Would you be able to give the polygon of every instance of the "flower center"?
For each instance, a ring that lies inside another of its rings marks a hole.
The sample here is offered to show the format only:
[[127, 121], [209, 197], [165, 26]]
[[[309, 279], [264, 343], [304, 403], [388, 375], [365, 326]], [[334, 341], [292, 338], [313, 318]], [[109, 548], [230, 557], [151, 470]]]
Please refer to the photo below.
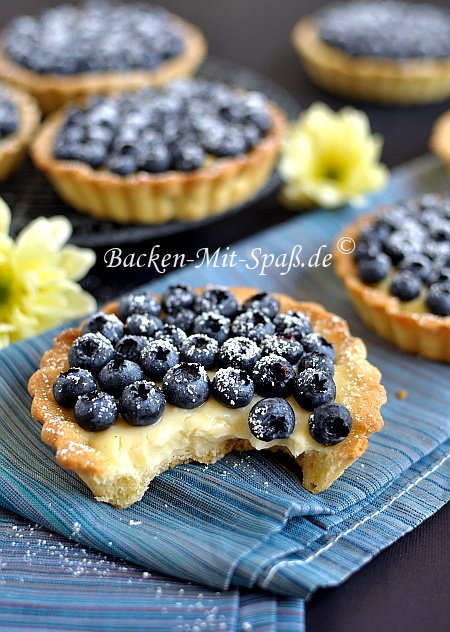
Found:
[[9, 266], [0, 264], [0, 314], [2, 309], [6, 307], [12, 299], [13, 289], [12, 274]]
[[324, 172], [323, 176], [325, 180], [337, 181], [341, 179], [341, 171], [335, 167], [328, 167]]

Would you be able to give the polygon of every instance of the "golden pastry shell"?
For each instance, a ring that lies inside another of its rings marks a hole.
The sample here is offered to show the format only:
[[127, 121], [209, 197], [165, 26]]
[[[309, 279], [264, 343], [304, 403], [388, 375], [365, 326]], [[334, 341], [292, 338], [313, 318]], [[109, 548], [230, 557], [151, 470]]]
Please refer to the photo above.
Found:
[[315, 83], [326, 90], [344, 97], [383, 104], [402, 105], [422, 104], [441, 101], [450, 95], [450, 58], [440, 59], [413, 59], [401, 61], [352, 56], [337, 48], [327, 44], [320, 39], [318, 25], [313, 17], [307, 17], [300, 20], [293, 29], [291, 36], [294, 47], [304, 64], [306, 70]]

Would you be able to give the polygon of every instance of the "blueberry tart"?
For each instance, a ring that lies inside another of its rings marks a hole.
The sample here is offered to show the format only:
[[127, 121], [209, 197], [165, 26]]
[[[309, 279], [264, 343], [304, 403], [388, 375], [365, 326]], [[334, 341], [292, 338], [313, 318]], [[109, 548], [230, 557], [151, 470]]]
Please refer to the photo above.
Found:
[[[192, 334], [178, 347], [168, 340], [148, 337], [139, 354], [131, 361], [116, 352], [122, 340], [108, 340], [97, 327], [99, 315], [95, 315], [76, 328], [67, 330], [56, 337], [53, 348], [44, 354], [40, 368], [31, 378], [29, 384], [33, 417], [43, 423], [42, 439], [56, 450], [57, 462], [78, 474], [99, 500], [121, 508], [127, 507], [141, 498], [153, 478], [177, 464], [189, 462], [213, 463], [232, 450], [282, 450], [296, 460], [303, 470], [302, 485], [314, 494], [328, 488], [366, 449], [369, 435], [381, 429], [383, 423], [379, 408], [386, 402], [380, 372], [367, 361], [363, 341], [351, 336], [346, 323], [317, 304], [298, 302], [283, 294], [266, 297], [263, 304], [257, 291], [249, 288], [211, 288], [197, 291], [194, 310], [206, 304], [221, 318], [236, 304], [242, 314], [249, 304], [254, 310], [270, 305], [270, 319], [288, 313], [290, 321], [298, 318], [310, 333], [306, 365], [301, 364], [301, 339], [287, 357], [273, 353], [285, 350], [285, 343], [268, 347], [241, 335], [235, 337], [230, 329], [228, 339], [220, 343], [205, 334]], [[174, 301], [183, 306], [190, 290], [177, 291], [176, 286], [164, 294], [159, 317], [163, 323], [168, 315], [163, 306], [175, 308]], [[125, 304], [127, 312], [142, 309], [142, 300], [134, 302], [130, 296], [105, 307], [103, 317], [108, 321], [108, 314], [120, 314]], [[236, 312], [229, 317], [232, 322], [238, 317]], [[310, 336], [316, 336], [313, 350]]]
[[373, 214], [361, 217], [343, 231], [342, 236], [353, 239], [356, 245], [353, 255], [343, 254], [336, 248], [334, 252], [335, 271], [343, 281], [353, 303], [364, 321], [369, 327], [404, 351], [418, 354], [436, 360], [450, 362], [450, 197], [433, 194], [427, 194], [407, 201], [382, 207]]
[[403, 105], [429, 103], [442, 100], [450, 95], [450, 12], [447, 8], [434, 6], [424, 3], [413, 3], [402, 0], [352, 0], [334, 3], [299, 21], [292, 32], [292, 41], [309, 75], [319, 86], [344, 97], [388, 104]]
[[271, 174], [282, 140], [285, 124], [284, 114], [260, 93], [237, 90], [220, 83], [197, 79], [181, 79], [160, 90], [151, 89], [93, 98], [84, 105], [74, 106], [50, 116], [43, 126], [32, 147], [32, 155], [36, 165], [45, 172], [63, 199], [79, 210], [100, 218], [125, 223], [157, 224], [173, 220], [192, 221], [223, 212], [248, 200], [261, 188]]
[[206, 56], [206, 42], [198, 29], [189, 23], [159, 7], [143, 2], [128, 4], [111, 3], [104, 0], [90, 0], [79, 6], [64, 4], [43, 11], [35, 16], [22, 16], [15, 19], [3, 30], [0, 46], [0, 77], [26, 90], [36, 98], [44, 112], [53, 111], [68, 101], [96, 93], [136, 89], [147, 86], [161, 86], [175, 78], [193, 74]]
[[0, 180], [6, 179], [20, 164], [40, 122], [40, 113], [37, 104], [33, 98], [21, 90], [5, 84], [0, 84]]

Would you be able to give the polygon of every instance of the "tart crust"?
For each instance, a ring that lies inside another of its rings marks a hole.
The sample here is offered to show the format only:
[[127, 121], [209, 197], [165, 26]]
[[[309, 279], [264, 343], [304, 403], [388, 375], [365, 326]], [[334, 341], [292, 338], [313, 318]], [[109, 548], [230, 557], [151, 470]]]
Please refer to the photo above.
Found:
[[[194, 461], [205, 463], [214, 462], [232, 450], [243, 451], [253, 449], [247, 440], [227, 437], [213, 445], [209, 442], [193, 441], [190, 449], [180, 454], [175, 445], [170, 457], [155, 470], [145, 458], [142, 467], [133, 471], [121, 470], [124, 454], [115, 466], [108, 462], [103, 453], [90, 445], [90, 440], [95, 433], [83, 431], [74, 421], [73, 412], [58, 405], [53, 398], [52, 386], [60, 371], [68, 369], [67, 355], [72, 342], [80, 335], [81, 327], [65, 330], [55, 338], [54, 348], [44, 353], [39, 370], [29, 380], [29, 391], [33, 399], [31, 411], [34, 418], [43, 423], [42, 440], [56, 449], [56, 458], [59, 464], [76, 472], [91, 489], [98, 500], [109, 503], [120, 508], [128, 507], [142, 497], [152, 479], [160, 473], [178, 464]], [[367, 449], [369, 435], [381, 429], [383, 423], [379, 408], [386, 402], [385, 388], [380, 384], [381, 373], [366, 360], [366, 350], [362, 341], [350, 335], [346, 322], [315, 303], [298, 302], [285, 295], [275, 295], [280, 302], [281, 310], [298, 309], [304, 311], [311, 318], [314, 328], [334, 344], [336, 353], [336, 365], [341, 364], [346, 383], [340, 400], [352, 411], [353, 427], [349, 436], [343, 442], [331, 447], [325, 447], [311, 440], [316, 449], [311, 449], [299, 455], [295, 459], [303, 470], [303, 486], [315, 494], [329, 487], [355, 459]], [[231, 289], [240, 302], [256, 293], [255, 289], [238, 287]], [[104, 310], [108, 312], [116, 312], [117, 303], [110, 303]], [[290, 452], [285, 446], [275, 446], [268, 449]], [[126, 450], [120, 441], [116, 449]], [[200, 415], [201, 407], [195, 411]], [[164, 423], [164, 418], [158, 423]]]
[[15, 104], [18, 109], [19, 115], [19, 121], [17, 131], [0, 140], [0, 181], [8, 178], [11, 174], [20, 164], [35, 133], [40, 121], [40, 112], [37, 104], [34, 98], [21, 90], [10, 86], [4, 86], [7, 95]]
[[248, 200], [260, 189], [270, 176], [279, 152], [285, 129], [285, 116], [275, 104], [268, 103], [273, 125], [255, 147], [242, 156], [215, 159], [200, 169], [192, 172], [170, 171], [159, 174], [140, 172], [126, 176], [121, 176], [106, 170], [96, 170], [78, 161], [62, 161], [53, 157], [54, 139], [65, 118], [65, 112], [58, 112], [51, 115], [42, 127], [31, 149], [33, 159], [37, 167], [44, 171], [60, 195], [66, 202], [80, 211], [99, 218], [124, 223], [159, 224], [173, 220], [195, 221], [210, 215], [220, 214]]
[[17, 63], [8, 57], [4, 48], [4, 43], [0, 43], [0, 78], [24, 89], [36, 98], [42, 111], [46, 113], [56, 110], [69, 101], [100, 93], [105, 94], [117, 91], [125, 91], [148, 87], [161, 87], [176, 78], [194, 74], [205, 58], [207, 50], [206, 40], [198, 28], [178, 16], [170, 14], [172, 21], [182, 29], [185, 42], [185, 51], [180, 55], [168, 60], [153, 70], [134, 70], [119, 72], [105, 72], [80, 73], [65, 76], [49, 73], [37, 73]]
[[450, 168], [450, 109], [437, 119], [433, 126], [433, 127], [429, 142], [430, 149]]
[[[381, 290], [364, 283], [359, 277], [356, 265], [351, 254], [344, 254], [335, 246], [333, 257], [336, 273], [343, 282], [354, 306], [367, 326], [378, 334], [404, 351], [420, 355], [435, 360], [446, 362], [450, 362], [450, 317], [445, 317], [432, 314], [428, 312], [421, 313], [402, 309], [403, 303], [397, 298]], [[373, 222], [380, 211], [361, 216], [353, 223], [346, 227], [339, 238], [352, 238], [356, 244], [362, 229]]]
[[450, 95], [450, 57], [442, 60], [429, 59], [417, 60], [413, 59], [401, 61], [352, 56], [337, 48], [327, 44], [320, 39], [318, 27], [313, 17], [307, 17], [300, 20], [293, 29], [291, 36], [294, 47], [302, 60], [309, 75], [319, 86], [344, 97], [384, 104], [404, 105], [430, 103], [442, 100]]

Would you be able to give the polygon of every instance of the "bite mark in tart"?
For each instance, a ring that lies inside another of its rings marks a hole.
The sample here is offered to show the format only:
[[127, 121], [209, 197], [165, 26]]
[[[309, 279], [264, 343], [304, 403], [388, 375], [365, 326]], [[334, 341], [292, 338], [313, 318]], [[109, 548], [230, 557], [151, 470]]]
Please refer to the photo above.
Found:
[[271, 174], [281, 145], [285, 127], [285, 117], [279, 108], [259, 93], [241, 91], [210, 80], [177, 80], [161, 91], [147, 90], [93, 99], [87, 104], [53, 114], [44, 124], [32, 147], [32, 155], [37, 167], [44, 171], [63, 199], [79, 210], [100, 218], [125, 223], [129, 222], [150, 224], [178, 220], [195, 221], [210, 215], [219, 214], [248, 200], [262, 187]]
[[[167, 289], [161, 305], [157, 298], [146, 293], [107, 305], [103, 313], [92, 317], [81, 326], [64, 332], [55, 339], [55, 346], [43, 356], [40, 369], [30, 378], [29, 389], [33, 398], [32, 415], [43, 424], [42, 439], [55, 448], [59, 464], [75, 471], [92, 490], [97, 499], [124, 508], [140, 499], [153, 478], [174, 465], [191, 461], [211, 464], [232, 450], [282, 450], [292, 456], [303, 469], [303, 486], [314, 494], [327, 488], [367, 448], [367, 437], [382, 427], [380, 408], [385, 402], [385, 392], [380, 383], [380, 372], [367, 361], [363, 341], [352, 337], [345, 322], [316, 303], [302, 303], [284, 295], [269, 295], [247, 288], [210, 288], [194, 296], [190, 288], [178, 286]], [[142, 313], [157, 327], [151, 338], [128, 333], [130, 325], [135, 332], [135, 314]], [[181, 310], [193, 311], [194, 316], [187, 332], [165, 322], [167, 314], [175, 315]], [[194, 333], [200, 323], [204, 325], [202, 334]], [[262, 345], [268, 336], [270, 345]]]
[[26, 90], [34, 96], [45, 113], [56, 110], [69, 101], [94, 94], [136, 89], [149, 86], [162, 86], [175, 78], [195, 73], [206, 55], [206, 40], [195, 26], [159, 7], [142, 3], [135, 3], [130, 5], [105, 2], [85, 2], [82, 6], [64, 5], [43, 11], [35, 17], [25, 16], [17, 18], [7, 26], [3, 33], [0, 45], [0, 77]]
[[445, 8], [406, 2], [402, 0], [355, 0], [335, 3], [299, 21], [292, 31], [292, 41], [310, 76], [319, 86], [344, 97], [388, 104], [404, 105], [426, 103], [442, 100], [450, 94], [450, 12]]
[[427, 194], [419, 198], [382, 207], [372, 214], [361, 217], [345, 229], [342, 234], [356, 241], [356, 249], [353, 256], [340, 253], [336, 247], [334, 253], [335, 271], [344, 283], [352, 301], [365, 323], [383, 337], [405, 351], [446, 362], [450, 362], [450, 200], [444, 196]]

